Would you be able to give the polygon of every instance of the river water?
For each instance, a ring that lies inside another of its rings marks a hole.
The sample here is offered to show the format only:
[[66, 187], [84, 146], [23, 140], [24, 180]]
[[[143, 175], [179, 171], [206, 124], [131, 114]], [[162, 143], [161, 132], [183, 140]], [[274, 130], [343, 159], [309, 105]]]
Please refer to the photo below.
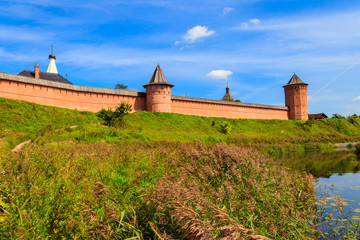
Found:
[[287, 166], [297, 169], [309, 172], [314, 176], [314, 182], [316, 198], [317, 212], [317, 218], [315, 224], [321, 239], [360, 239], [360, 158], [352, 152], [346, 151], [341, 152], [323, 153], [310, 153], [299, 156], [287, 156], [285, 161]]

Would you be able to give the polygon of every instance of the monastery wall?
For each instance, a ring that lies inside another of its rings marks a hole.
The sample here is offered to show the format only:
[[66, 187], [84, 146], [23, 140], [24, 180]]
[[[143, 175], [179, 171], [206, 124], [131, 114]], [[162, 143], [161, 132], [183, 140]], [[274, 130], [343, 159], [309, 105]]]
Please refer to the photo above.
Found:
[[125, 101], [133, 105], [134, 111], [144, 111], [146, 102], [145, 94], [143, 92], [128, 90], [106, 89], [101, 88], [85, 87], [42, 80], [38, 80], [21, 76], [3, 73], [0, 73], [0, 97], [27, 101], [39, 104], [80, 110], [81, 111], [87, 111], [96, 112], [102, 108], [113, 108], [122, 101]]
[[176, 96], [172, 96], [171, 113], [177, 113], [191, 115], [213, 117], [237, 118], [260, 119], [273, 119], [288, 120], [288, 108], [286, 107], [274, 106], [270, 105], [254, 104], [235, 102], [224, 101], [214, 100], [195, 98]]
[[[134, 111], [142, 111], [146, 110], [146, 94], [139, 91], [97, 88], [91, 87], [85, 87], [44, 80], [40, 80], [6, 73], [0, 73], [0, 97], [27, 101], [39, 104], [80, 110], [81, 111], [89, 111], [96, 112], [103, 108], [113, 108], [123, 100], [133, 105]], [[171, 113], [212, 117], [238, 118], [261, 119], [278, 119], [285, 120], [289, 119], [288, 115], [289, 107], [233, 102], [205, 99], [177, 96], [171, 95]]]

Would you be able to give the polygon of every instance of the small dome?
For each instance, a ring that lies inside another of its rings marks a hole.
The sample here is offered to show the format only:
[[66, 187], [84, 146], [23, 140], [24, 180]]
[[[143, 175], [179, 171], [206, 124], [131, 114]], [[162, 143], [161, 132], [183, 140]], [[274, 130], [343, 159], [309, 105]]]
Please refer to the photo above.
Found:
[[52, 58], [52, 59], [56, 59], [55, 55], [52, 53], [49, 55], [49, 59]]

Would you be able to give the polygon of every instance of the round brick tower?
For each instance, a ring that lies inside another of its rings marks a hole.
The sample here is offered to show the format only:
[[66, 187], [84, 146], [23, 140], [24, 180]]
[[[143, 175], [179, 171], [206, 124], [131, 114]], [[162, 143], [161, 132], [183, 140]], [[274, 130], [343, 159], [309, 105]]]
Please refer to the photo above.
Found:
[[171, 112], [171, 89], [174, 85], [169, 84], [166, 78], [159, 65], [158, 64], [148, 84], [142, 86], [146, 89], [146, 110], [154, 112]]
[[302, 120], [308, 120], [308, 115], [307, 92], [307, 85], [309, 84], [304, 83], [294, 72], [294, 74], [288, 83], [284, 86], [285, 98], [285, 104], [289, 109], [289, 119]]

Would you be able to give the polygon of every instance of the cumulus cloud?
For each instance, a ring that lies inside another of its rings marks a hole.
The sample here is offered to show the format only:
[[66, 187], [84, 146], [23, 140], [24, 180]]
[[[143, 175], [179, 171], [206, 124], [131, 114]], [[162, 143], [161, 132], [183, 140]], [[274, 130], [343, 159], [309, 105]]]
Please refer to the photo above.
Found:
[[[183, 37], [183, 41], [187, 43], [193, 43], [203, 38], [208, 37], [216, 33], [215, 32], [214, 30], [209, 30], [207, 26], [203, 26], [197, 25], [199, 26], [196, 26], [191, 29], [189, 29]], [[176, 41], [175, 43], [176, 45], [180, 43], [180, 41]]]
[[228, 79], [228, 76], [232, 75], [233, 73], [232, 71], [224, 70], [214, 70], [205, 75], [207, 76], [205, 77], [207, 77], [215, 79]]
[[354, 97], [353, 101], [360, 101], [360, 96], [359, 96], [355, 98]]
[[231, 12], [232, 11], [236, 10], [235, 9], [230, 7], [225, 7], [223, 10], [222, 15], [224, 16]]

